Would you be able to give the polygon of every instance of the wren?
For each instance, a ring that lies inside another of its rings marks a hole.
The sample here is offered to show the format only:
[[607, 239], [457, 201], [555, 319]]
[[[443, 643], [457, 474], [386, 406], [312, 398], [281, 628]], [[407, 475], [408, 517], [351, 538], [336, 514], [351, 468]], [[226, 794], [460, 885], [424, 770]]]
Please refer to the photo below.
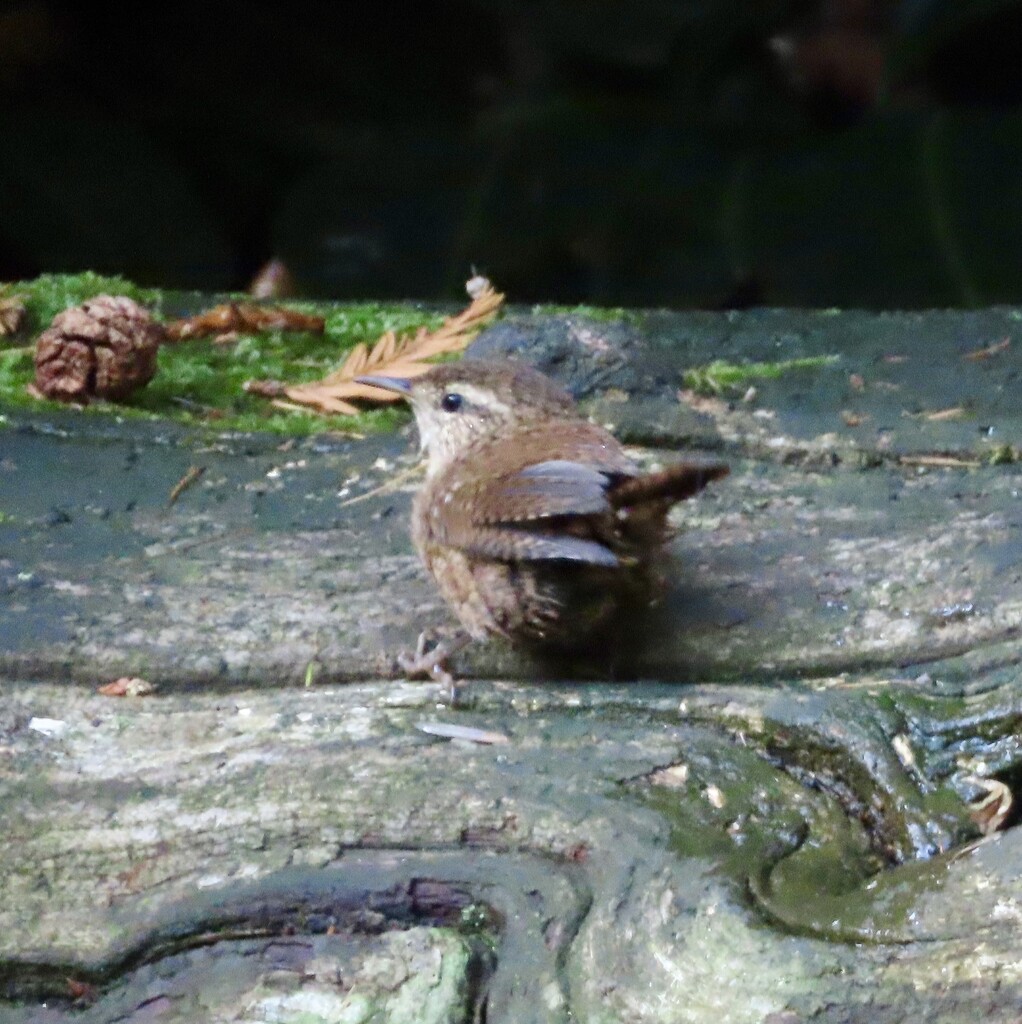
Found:
[[658, 472], [643, 472], [611, 433], [585, 419], [571, 397], [544, 375], [521, 364], [468, 360], [437, 366], [415, 378], [361, 376], [360, 382], [400, 393], [412, 406], [426, 460], [426, 480], [412, 503], [411, 536], [421, 559], [463, 627], [461, 633], [427, 653], [423, 635], [415, 656], [405, 656], [399, 663], [410, 674], [428, 674], [450, 681], [443, 660], [469, 640], [496, 635], [546, 651], [596, 653], [613, 641], [613, 625], [624, 611], [641, 611], [656, 596], [669, 508], [729, 472], [725, 463], [681, 462]]

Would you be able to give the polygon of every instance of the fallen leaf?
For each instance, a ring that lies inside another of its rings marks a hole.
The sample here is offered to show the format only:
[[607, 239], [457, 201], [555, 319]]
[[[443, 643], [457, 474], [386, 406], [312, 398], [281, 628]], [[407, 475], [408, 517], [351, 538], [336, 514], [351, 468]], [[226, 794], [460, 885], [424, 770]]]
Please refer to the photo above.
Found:
[[136, 697], [150, 695], [155, 691], [154, 685], [146, 680], [138, 677], [122, 677], [112, 682], [98, 687], [97, 692], [102, 695], [113, 697]]
[[270, 330], [301, 331], [320, 333], [324, 332], [325, 321], [323, 317], [311, 315], [277, 306], [263, 306], [250, 303], [225, 303], [195, 316], [171, 321], [165, 326], [170, 341], [182, 341], [214, 335], [225, 335], [231, 332], [254, 332]]

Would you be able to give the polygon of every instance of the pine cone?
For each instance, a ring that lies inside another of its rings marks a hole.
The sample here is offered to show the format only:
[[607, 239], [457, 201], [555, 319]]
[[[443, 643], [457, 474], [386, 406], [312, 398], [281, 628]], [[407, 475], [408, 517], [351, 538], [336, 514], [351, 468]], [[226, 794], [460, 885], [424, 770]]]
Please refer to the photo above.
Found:
[[163, 326], [151, 320], [149, 312], [128, 297], [101, 295], [77, 307], [66, 309], [55, 317], [50, 327], [38, 337], [35, 352], [35, 387], [42, 395], [62, 401], [86, 403], [93, 398], [120, 399], [148, 383], [156, 372], [158, 347], [166, 338]]

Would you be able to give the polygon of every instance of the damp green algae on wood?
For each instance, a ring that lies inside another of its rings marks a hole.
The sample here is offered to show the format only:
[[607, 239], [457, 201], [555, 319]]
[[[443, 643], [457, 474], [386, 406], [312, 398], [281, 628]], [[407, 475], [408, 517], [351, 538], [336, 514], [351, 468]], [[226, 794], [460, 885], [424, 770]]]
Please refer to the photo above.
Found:
[[[401, 406], [367, 410], [357, 417], [324, 416], [309, 412], [281, 410], [266, 399], [244, 391], [245, 381], [256, 379], [301, 383], [321, 378], [342, 362], [349, 350], [362, 341], [371, 344], [385, 331], [403, 332], [439, 326], [444, 316], [410, 304], [365, 302], [341, 304], [287, 300], [279, 303], [297, 311], [322, 315], [326, 321], [323, 334], [274, 330], [241, 334], [235, 344], [218, 347], [207, 338], [165, 345], [160, 349], [158, 373], [148, 385], [121, 403], [96, 402], [84, 411], [89, 415], [114, 415], [128, 419], [169, 420], [194, 426], [207, 425], [217, 430], [261, 431], [291, 435], [308, 435], [332, 430], [370, 432], [390, 430], [408, 417]], [[0, 297], [18, 298], [26, 307], [26, 324], [19, 334], [0, 340], [0, 406], [37, 409], [58, 408], [58, 404], [33, 399], [25, 390], [34, 377], [33, 341], [58, 312], [103, 293], [129, 296], [147, 307], [160, 322], [196, 313], [223, 301], [251, 301], [246, 295], [206, 296], [141, 288], [124, 279], [87, 272], [79, 275], [44, 275], [34, 280], [2, 286]]]
[[797, 371], [821, 369], [836, 363], [840, 357], [836, 355], [821, 355], [768, 362], [730, 363], [724, 360], [717, 360], [706, 365], [686, 370], [683, 376], [685, 386], [703, 395], [719, 395], [730, 389], [751, 385], [755, 380], [777, 379]]
[[584, 304], [570, 305], [551, 303], [543, 303], [532, 307], [532, 314], [538, 316], [551, 316], [581, 318], [594, 323], [624, 323], [638, 325], [643, 321], [643, 315], [641, 311], [619, 307], [603, 307]]

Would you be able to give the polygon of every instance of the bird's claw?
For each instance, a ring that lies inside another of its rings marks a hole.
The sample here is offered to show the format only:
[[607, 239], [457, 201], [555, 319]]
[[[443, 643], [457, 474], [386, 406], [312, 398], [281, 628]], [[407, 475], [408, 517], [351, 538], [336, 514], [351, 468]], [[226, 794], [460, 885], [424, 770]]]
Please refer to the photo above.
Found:
[[453, 677], [444, 664], [448, 653], [443, 649], [441, 644], [429, 651], [424, 651], [417, 648], [415, 652], [404, 652], [398, 655], [397, 664], [409, 679], [431, 679], [449, 685], [453, 683]]
[[424, 631], [419, 635], [414, 652], [403, 652], [397, 656], [397, 665], [409, 679], [430, 679], [441, 684], [447, 688], [452, 705], [457, 703], [459, 693], [456, 679], [448, 669], [446, 663], [447, 659], [465, 643], [456, 641], [436, 640], [431, 631]]

